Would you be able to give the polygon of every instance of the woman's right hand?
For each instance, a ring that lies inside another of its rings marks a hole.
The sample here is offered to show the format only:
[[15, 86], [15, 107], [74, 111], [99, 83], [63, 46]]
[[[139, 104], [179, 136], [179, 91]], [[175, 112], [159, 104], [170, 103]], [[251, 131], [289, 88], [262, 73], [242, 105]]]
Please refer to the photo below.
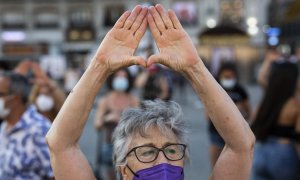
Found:
[[145, 18], [148, 11], [147, 7], [143, 7], [139, 5], [134, 8], [132, 12], [126, 11], [119, 19], [114, 26], [108, 33], [105, 37], [98, 49], [94, 59], [104, 66], [110, 74], [118, 69], [132, 65], [139, 65], [145, 67], [147, 62], [141, 57], [133, 55], [138, 45], [146, 30], [147, 26], [147, 19]]

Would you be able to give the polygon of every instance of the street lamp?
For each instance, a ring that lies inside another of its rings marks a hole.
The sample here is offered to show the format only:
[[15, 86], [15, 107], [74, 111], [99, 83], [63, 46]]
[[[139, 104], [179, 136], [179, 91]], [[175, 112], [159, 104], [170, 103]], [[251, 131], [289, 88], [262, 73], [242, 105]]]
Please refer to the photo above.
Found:
[[209, 18], [208, 20], [207, 18], [206, 24], [208, 28], [212, 28], [216, 27], [217, 23], [215, 19], [213, 18]]
[[258, 35], [256, 34], [260, 31], [259, 30], [257, 26], [258, 22], [257, 18], [251, 16], [247, 18], [246, 22], [248, 26], [248, 31], [247, 29], [249, 35], [253, 36]]

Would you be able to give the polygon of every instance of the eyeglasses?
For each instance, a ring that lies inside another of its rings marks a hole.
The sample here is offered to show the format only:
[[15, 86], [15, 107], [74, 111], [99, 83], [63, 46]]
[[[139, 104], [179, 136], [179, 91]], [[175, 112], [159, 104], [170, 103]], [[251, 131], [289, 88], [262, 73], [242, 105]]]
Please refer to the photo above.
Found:
[[130, 153], [134, 152], [135, 155], [138, 160], [139, 161], [143, 163], [148, 163], [152, 162], [156, 160], [160, 151], [162, 151], [165, 157], [170, 161], [176, 161], [180, 160], [184, 157], [185, 153], [185, 148], [186, 150], [187, 145], [183, 144], [168, 144], [162, 148], [158, 148], [150, 145], [139, 146], [132, 149], [127, 153], [126, 158]]

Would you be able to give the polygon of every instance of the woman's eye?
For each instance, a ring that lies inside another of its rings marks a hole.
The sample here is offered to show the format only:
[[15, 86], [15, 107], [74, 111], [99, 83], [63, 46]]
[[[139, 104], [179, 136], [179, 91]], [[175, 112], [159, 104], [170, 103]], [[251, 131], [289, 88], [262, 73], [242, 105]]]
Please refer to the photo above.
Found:
[[154, 151], [152, 150], [148, 150], [150, 151], [146, 151], [142, 153], [142, 156], [150, 156], [154, 154]]
[[177, 151], [174, 149], [166, 149], [165, 152], [169, 154], [176, 154]]

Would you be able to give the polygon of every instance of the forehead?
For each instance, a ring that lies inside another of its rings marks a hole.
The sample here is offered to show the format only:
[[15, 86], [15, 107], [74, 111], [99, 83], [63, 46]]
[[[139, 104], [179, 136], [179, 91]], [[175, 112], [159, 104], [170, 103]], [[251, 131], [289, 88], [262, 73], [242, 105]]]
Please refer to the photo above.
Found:
[[160, 129], [158, 127], [154, 126], [150, 126], [147, 130], [146, 135], [145, 137], [140, 135], [139, 133], [135, 133], [132, 138], [130, 146], [130, 150], [131, 149], [135, 147], [149, 144], [155, 145], [153, 146], [160, 148], [167, 144], [174, 143], [179, 143], [177, 138], [171, 129], [167, 129], [162, 133]]
[[3, 76], [0, 76], [0, 82], [1, 86], [0, 84], [0, 90], [1, 92], [9, 90], [9, 79]]

